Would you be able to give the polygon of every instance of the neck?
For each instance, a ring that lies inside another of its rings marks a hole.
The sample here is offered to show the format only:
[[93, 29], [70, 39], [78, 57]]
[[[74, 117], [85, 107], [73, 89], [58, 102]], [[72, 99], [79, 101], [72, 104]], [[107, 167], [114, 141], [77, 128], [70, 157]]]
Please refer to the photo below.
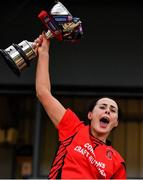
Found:
[[91, 134], [96, 138], [100, 140], [105, 143], [106, 143], [107, 138], [109, 134], [105, 133], [107, 134], [103, 133], [99, 133], [97, 132], [93, 129], [91, 129]]

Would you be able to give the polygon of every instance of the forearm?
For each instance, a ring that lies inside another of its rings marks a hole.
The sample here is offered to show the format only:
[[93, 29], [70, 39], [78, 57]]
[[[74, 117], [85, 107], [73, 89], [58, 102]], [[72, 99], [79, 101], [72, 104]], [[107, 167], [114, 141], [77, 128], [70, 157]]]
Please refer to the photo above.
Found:
[[51, 92], [51, 88], [49, 71], [49, 54], [48, 52], [44, 52], [39, 54], [39, 58], [37, 63], [36, 78], [36, 88], [37, 96], [41, 96], [43, 93], [47, 92]]

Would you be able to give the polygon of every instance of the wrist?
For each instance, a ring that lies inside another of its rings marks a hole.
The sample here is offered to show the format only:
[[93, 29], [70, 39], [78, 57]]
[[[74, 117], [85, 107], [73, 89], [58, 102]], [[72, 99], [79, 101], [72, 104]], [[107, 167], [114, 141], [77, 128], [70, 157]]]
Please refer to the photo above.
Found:
[[44, 58], [42, 57], [48, 58], [49, 56], [49, 52], [40, 52], [39, 55], [39, 57]]

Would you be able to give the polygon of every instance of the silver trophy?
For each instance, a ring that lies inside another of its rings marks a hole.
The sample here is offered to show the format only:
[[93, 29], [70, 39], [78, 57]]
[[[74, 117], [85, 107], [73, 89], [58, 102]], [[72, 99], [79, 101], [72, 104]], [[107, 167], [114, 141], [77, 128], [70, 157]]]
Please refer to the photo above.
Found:
[[[57, 1], [49, 13], [45, 11], [44, 10], [40, 12], [38, 16], [42, 22], [46, 27], [48, 30], [46, 34], [47, 39], [54, 38], [55, 38], [59, 41], [65, 41], [74, 42], [80, 40], [83, 34], [81, 22], [79, 18], [75, 17], [74, 18], [61, 2]], [[0, 54], [5, 61], [12, 70], [17, 76], [21, 76], [20, 75], [23, 70], [24, 69], [29, 66], [31, 61], [35, 59], [37, 56], [35, 49], [36, 48], [34, 43], [26, 40], [24, 40], [18, 44], [13, 44], [4, 50], [0, 48]]]

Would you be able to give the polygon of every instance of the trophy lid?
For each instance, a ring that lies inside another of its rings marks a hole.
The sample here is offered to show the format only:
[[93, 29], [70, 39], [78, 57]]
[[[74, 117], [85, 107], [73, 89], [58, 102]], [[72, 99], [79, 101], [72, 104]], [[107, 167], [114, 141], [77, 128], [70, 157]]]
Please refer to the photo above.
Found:
[[51, 15], [68, 15], [73, 16], [71, 14], [62, 3], [58, 1], [56, 4], [56, 6], [55, 4], [51, 10]]

